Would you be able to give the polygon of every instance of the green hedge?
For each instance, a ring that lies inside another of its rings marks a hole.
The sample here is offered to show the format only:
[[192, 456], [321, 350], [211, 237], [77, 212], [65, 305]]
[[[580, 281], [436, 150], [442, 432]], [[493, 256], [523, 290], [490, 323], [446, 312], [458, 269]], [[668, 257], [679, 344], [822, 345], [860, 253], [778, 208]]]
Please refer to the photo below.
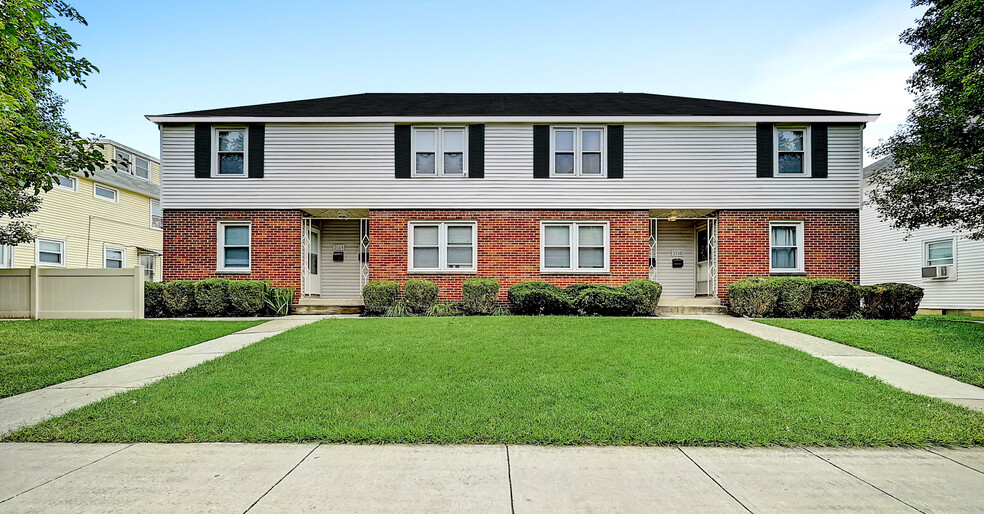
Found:
[[491, 315], [496, 306], [500, 289], [500, 284], [498, 280], [486, 278], [474, 277], [465, 280], [462, 284], [462, 295], [461, 310], [468, 314], [477, 315]]
[[508, 299], [516, 314], [527, 315], [567, 315], [574, 311], [570, 296], [563, 290], [556, 286], [543, 282], [532, 281], [515, 284], [509, 288], [507, 294]]
[[210, 278], [199, 281], [195, 284], [195, 300], [200, 312], [206, 316], [220, 316], [228, 314], [230, 309], [229, 294], [229, 280], [218, 278]]
[[233, 280], [228, 282], [228, 295], [229, 311], [232, 315], [239, 316], [251, 316], [255, 314], [263, 312], [267, 307], [266, 303], [271, 294], [271, 286], [265, 282], [242, 280]]
[[156, 282], [145, 282], [144, 303], [145, 317], [150, 318], [163, 317], [166, 311], [164, 304], [164, 288], [162, 283]]
[[366, 313], [372, 315], [381, 315], [387, 312], [388, 309], [396, 303], [399, 298], [400, 286], [397, 282], [385, 280], [370, 281], [363, 289], [363, 297]]
[[508, 298], [515, 314], [530, 315], [563, 315], [576, 314], [588, 316], [630, 316], [635, 315], [650, 316], [654, 314], [662, 289], [660, 284], [647, 280], [634, 280], [620, 287], [599, 284], [581, 283], [574, 284], [563, 289], [545, 282], [523, 282], [510, 287], [508, 291]]
[[874, 285], [857, 287], [861, 300], [861, 313], [865, 318], [876, 319], [911, 319], [916, 313], [925, 291], [917, 286], [900, 283], [883, 283]]
[[812, 288], [811, 296], [807, 310], [807, 316], [818, 318], [847, 318], [858, 312], [860, 308], [860, 297], [856, 287], [847, 281], [835, 279], [811, 279]]
[[607, 286], [599, 286], [580, 290], [572, 300], [573, 306], [581, 316], [623, 316], [632, 315], [635, 311], [632, 299], [628, 293], [621, 289]]
[[798, 318], [802, 317], [825, 318], [845, 318], [858, 314], [860, 307], [858, 289], [847, 281], [835, 279], [809, 279], [798, 277], [749, 277], [731, 283], [728, 288], [729, 308], [733, 314], [751, 317], [779, 317]]
[[168, 316], [181, 317], [194, 315], [198, 312], [195, 291], [196, 282], [189, 280], [179, 280], [165, 283], [163, 287], [163, 297], [164, 311]]
[[285, 315], [293, 298], [293, 288], [275, 288], [263, 281], [231, 280], [219, 278], [210, 278], [199, 281], [181, 280], [164, 283], [145, 282], [145, 317], [240, 316]]
[[654, 316], [662, 290], [662, 286], [658, 283], [650, 280], [634, 280], [625, 284], [622, 289], [629, 297], [632, 303], [633, 311], [633, 315], [646, 316]]
[[731, 283], [728, 288], [728, 300], [731, 311], [736, 315], [751, 317], [770, 317], [775, 313], [779, 298], [779, 284], [773, 279], [757, 277], [749, 277]]
[[423, 315], [428, 313], [432, 306], [434, 306], [439, 295], [439, 288], [437, 284], [429, 280], [423, 279], [409, 279], [404, 285], [404, 299], [409, 310], [414, 314]]
[[774, 311], [775, 317], [796, 318], [806, 316], [807, 310], [812, 294], [813, 285], [810, 280], [802, 277], [780, 277], [772, 279], [778, 286], [779, 294]]

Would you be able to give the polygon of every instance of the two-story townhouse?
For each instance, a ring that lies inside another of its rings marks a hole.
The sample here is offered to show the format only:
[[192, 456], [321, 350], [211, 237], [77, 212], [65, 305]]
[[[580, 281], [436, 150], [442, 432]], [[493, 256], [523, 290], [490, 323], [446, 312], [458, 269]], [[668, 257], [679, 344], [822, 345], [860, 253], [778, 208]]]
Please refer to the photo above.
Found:
[[111, 140], [100, 140], [105, 157], [122, 162], [118, 170], [99, 170], [87, 176], [79, 172], [70, 177], [62, 177], [52, 190], [43, 194], [41, 208], [25, 219], [35, 227], [36, 241], [15, 246], [0, 246], [0, 268], [42, 266], [81, 268], [122, 268], [144, 265], [145, 279], [159, 281], [163, 243], [163, 215], [160, 202], [160, 164], [158, 160], [144, 153]]
[[521, 281], [540, 280], [563, 286], [579, 282], [618, 284], [648, 277], [663, 284], [665, 298], [725, 298], [728, 284], [746, 276], [795, 275], [858, 280], [859, 213], [863, 126], [877, 115], [634, 93], [569, 94], [365, 94], [189, 112], [147, 117], [160, 125], [164, 202], [164, 280], [227, 276], [265, 280], [295, 287], [300, 302], [359, 303], [361, 287], [369, 280], [424, 277], [440, 284], [443, 298], [455, 298], [464, 279], [475, 275], [499, 279], [504, 288]]

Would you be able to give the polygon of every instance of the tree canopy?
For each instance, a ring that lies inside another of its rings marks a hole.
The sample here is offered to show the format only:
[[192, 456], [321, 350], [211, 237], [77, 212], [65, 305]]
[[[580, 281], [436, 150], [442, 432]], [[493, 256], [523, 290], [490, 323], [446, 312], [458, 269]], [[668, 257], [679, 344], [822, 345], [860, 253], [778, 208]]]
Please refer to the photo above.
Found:
[[891, 221], [894, 227], [910, 231], [923, 226], [949, 227], [968, 233], [971, 238], [984, 240], [984, 0], [914, 0], [913, 7], [928, 6], [924, 16], [911, 28], [902, 33], [900, 41], [911, 46], [916, 70], [908, 81], [908, 91], [917, 96], [905, 122], [893, 136], [879, 144], [871, 153], [875, 156], [892, 156], [893, 165], [873, 175], [870, 198], [882, 215]]

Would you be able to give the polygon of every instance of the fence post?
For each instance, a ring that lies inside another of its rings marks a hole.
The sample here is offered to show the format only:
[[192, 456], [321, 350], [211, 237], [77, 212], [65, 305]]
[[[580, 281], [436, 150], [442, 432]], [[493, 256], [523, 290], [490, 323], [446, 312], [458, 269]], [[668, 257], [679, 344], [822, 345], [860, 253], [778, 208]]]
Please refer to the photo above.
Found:
[[143, 266], [138, 265], [133, 268], [134, 299], [133, 314], [133, 318], [138, 319], [144, 319], [144, 294], [145, 290], [143, 272]]
[[30, 319], [39, 319], [40, 289], [40, 275], [38, 266], [35, 265], [30, 268], [29, 289], [30, 299], [29, 303]]

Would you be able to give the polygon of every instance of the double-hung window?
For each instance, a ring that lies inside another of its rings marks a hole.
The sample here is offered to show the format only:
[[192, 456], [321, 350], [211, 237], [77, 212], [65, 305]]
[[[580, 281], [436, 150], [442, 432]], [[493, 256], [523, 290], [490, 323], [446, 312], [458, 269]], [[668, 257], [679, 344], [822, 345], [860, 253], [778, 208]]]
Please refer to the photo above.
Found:
[[786, 222], [770, 222], [770, 272], [779, 273], [798, 273], [804, 271], [804, 244], [803, 223], [796, 221]]
[[247, 132], [245, 127], [216, 127], [214, 131], [213, 139], [214, 159], [212, 164], [213, 176], [226, 177], [247, 177]]
[[13, 268], [13, 246], [7, 245], [0, 245], [0, 268]]
[[414, 176], [453, 176], [464, 177], [467, 172], [467, 158], [466, 127], [462, 126], [454, 127], [418, 127], [414, 126], [412, 132], [412, 144], [414, 155]]
[[36, 239], [37, 254], [36, 259], [37, 264], [41, 266], [59, 266], [64, 267], [66, 259], [65, 240], [60, 240], [41, 238]]
[[810, 169], [809, 150], [809, 127], [805, 126], [792, 127], [779, 125], [774, 128], [774, 147], [776, 151], [774, 163], [775, 176], [803, 176], [808, 174]]
[[954, 265], [954, 241], [951, 237], [950, 239], [931, 241], [924, 243], [924, 266], [931, 266]]
[[95, 183], [93, 193], [94, 197], [98, 198], [115, 203], [119, 203], [119, 193], [116, 189], [100, 185]]
[[117, 149], [115, 149], [114, 153], [115, 159], [117, 162], [118, 170], [128, 173], [132, 173], [133, 167], [133, 161], [130, 153]]
[[472, 273], [476, 272], [477, 247], [476, 242], [477, 224], [473, 222], [421, 222], [409, 223], [409, 272], [451, 272]]
[[218, 223], [218, 271], [246, 273], [250, 271], [251, 235], [251, 226], [249, 222], [230, 221]]
[[541, 223], [541, 272], [546, 273], [568, 272], [605, 273], [609, 268], [609, 222], [550, 222]]
[[163, 214], [160, 202], [159, 200], [150, 199], [150, 209], [151, 213], [150, 220], [150, 228], [161, 230], [163, 229]]
[[55, 187], [73, 192], [78, 192], [78, 180], [74, 177], [58, 176], [56, 182]]
[[560, 177], [567, 176], [602, 177], [606, 176], [605, 155], [605, 127], [552, 127], [551, 148], [552, 157], [551, 166], [551, 175]]
[[121, 248], [104, 247], [104, 268], [123, 268], [125, 261], [125, 249]]
[[134, 156], [133, 161], [133, 165], [132, 167], [134, 175], [143, 179], [148, 180], [150, 179], [150, 161], [147, 160], [140, 157]]

